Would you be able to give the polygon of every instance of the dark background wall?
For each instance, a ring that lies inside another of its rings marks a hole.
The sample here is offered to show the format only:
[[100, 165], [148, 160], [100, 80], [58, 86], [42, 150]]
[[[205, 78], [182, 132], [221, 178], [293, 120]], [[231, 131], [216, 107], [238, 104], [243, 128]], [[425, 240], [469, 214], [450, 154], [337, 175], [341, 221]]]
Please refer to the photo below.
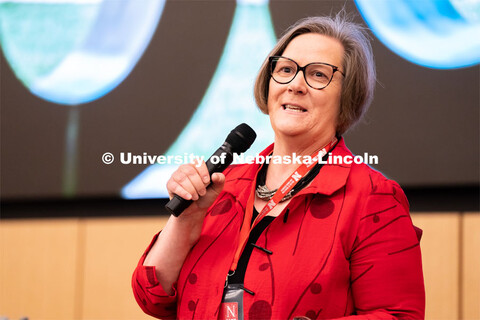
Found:
[[[165, 152], [187, 122], [203, 96], [220, 58], [235, 9], [235, 1], [167, 1], [158, 27], [148, 48], [130, 75], [114, 90], [98, 100], [76, 107], [69, 107], [50, 103], [31, 94], [13, 74], [3, 55], [1, 57], [1, 198], [8, 202], [54, 199], [62, 198], [62, 179], [64, 160], [65, 137], [69, 108], [78, 108], [79, 122], [79, 145], [77, 199], [120, 198], [119, 190], [146, 167], [117, 164], [103, 165], [101, 155], [107, 151], [117, 154], [123, 152], [158, 154]], [[364, 121], [346, 135], [347, 143], [354, 153], [362, 154], [366, 152], [378, 155], [380, 163], [376, 168], [409, 190], [457, 190], [460, 195], [467, 189], [472, 203], [478, 202], [479, 165], [479, 66], [452, 70], [430, 69], [413, 64], [399, 57], [374, 38], [373, 47], [377, 65], [378, 79], [375, 99]], [[270, 11], [277, 36], [299, 18], [336, 12], [344, 5], [343, 1], [282, 1], [270, 1]], [[363, 22], [352, 1], [345, 1], [346, 10], [355, 14], [357, 22]], [[185, 76], [189, 74], [195, 74], [186, 85]]]

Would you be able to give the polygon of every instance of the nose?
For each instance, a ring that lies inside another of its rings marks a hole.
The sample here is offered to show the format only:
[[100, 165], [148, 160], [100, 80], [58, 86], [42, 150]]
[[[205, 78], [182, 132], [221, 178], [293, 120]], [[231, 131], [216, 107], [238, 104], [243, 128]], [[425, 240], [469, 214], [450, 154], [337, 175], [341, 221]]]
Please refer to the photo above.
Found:
[[300, 70], [296, 75], [293, 80], [289, 83], [288, 84], [288, 91], [297, 94], [305, 94], [307, 90], [307, 84], [304, 78], [303, 70]]

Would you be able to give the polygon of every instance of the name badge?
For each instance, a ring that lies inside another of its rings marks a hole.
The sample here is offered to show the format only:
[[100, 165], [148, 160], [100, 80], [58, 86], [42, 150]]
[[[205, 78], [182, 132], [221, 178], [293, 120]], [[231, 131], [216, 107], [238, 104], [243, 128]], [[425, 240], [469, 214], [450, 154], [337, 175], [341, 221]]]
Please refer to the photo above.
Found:
[[230, 284], [225, 287], [222, 300], [220, 307], [218, 320], [243, 320], [243, 298], [244, 290], [242, 289], [240, 284]]
[[220, 310], [220, 314], [219, 319], [226, 320], [239, 320], [238, 307], [238, 303], [236, 302], [223, 302], [221, 305]]

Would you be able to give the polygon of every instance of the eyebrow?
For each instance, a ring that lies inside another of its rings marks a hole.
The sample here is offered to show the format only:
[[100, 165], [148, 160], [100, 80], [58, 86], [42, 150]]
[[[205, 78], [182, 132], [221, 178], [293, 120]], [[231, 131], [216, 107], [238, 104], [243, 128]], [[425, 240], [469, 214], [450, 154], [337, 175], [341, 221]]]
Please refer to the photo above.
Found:
[[343, 69], [342, 63], [341, 62], [339, 67], [335, 64], [327, 62], [317, 61], [310, 62], [302, 66], [297, 61], [292, 58], [286, 56], [280, 55], [277, 56], [287, 58], [298, 64], [299, 66], [304, 67], [308, 65], [317, 63], [320, 64], [325, 64], [329, 65], [333, 67], [336, 67], [338, 72], [345, 76], [345, 72], [341, 69]]

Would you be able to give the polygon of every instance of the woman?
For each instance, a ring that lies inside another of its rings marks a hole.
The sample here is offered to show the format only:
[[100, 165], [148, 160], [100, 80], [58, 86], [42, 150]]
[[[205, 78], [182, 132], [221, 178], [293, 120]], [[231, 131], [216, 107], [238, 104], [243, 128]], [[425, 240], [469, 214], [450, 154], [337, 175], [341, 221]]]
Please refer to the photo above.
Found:
[[[364, 164], [322, 164], [310, 165], [277, 161], [266, 164], [230, 166], [224, 174], [216, 173], [209, 178], [206, 166], [182, 165], [167, 182], [169, 192], [195, 201], [179, 218], [171, 217], [160, 234], [156, 236], [142, 257], [133, 277], [133, 288], [138, 303], [146, 313], [161, 318], [216, 319], [290, 319], [294, 318], [329, 319], [333, 318], [378, 319], [406, 318], [419, 319], [424, 317], [424, 291], [419, 242], [408, 212], [408, 203], [399, 185]], [[315, 156], [320, 150], [341, 156], [352, 156], [340, 136], [361, 118], [371, 102], [375, 81], [375, 72], [370, 45], [362, 28], [338, 16], [334, 18], [316, 17], [299, 21], [281, 38], [259, 73], [255, 86], [255, 97], [260, 109], [269, 115], [276, 141], [261, 154], [285, 157], [294, 155]], [[295, 181], [292, 192], [280, 186]]]

